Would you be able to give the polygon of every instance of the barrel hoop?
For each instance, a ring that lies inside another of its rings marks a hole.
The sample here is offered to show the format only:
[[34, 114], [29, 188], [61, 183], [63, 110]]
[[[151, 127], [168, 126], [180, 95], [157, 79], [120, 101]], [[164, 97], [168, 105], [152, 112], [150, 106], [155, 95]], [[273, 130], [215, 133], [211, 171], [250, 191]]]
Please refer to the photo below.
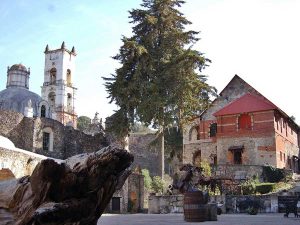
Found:
[[203, 209], [204, 207], [204, 205], [202, 204], [184, 204], [183, 208], [188, 210], [189, 209]]

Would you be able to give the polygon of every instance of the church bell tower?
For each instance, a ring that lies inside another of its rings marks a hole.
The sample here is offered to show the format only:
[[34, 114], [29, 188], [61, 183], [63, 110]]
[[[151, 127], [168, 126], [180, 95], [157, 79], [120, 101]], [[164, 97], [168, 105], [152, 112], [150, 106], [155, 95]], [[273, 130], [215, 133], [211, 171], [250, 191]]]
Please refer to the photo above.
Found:
[[66, 48], [63, 41], [61, 48], [53, 50], [49, 49], [48, 44], [44, 50], [45, 55], [44, 82], [42, 87], [42, 98], [48, 101], [50, 108], [52, 112], [52, 118], [59, 121], [65, 125], [69, 125], [75, 128], [77, 127], [77, 115], [75, 111], [75, 93], [77, 89], [73, 85], [72, 81], [75, 73], [75, 60], [76, 54], [74, 46], [71, 51]]

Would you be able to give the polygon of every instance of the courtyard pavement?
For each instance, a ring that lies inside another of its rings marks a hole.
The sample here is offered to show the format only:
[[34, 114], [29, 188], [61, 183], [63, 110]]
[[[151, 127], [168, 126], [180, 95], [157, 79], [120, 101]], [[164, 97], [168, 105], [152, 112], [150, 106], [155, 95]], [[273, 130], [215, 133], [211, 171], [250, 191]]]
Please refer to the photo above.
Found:
[[98, 225], [182, 225], [200, 225], [262, 225], [300, 225], [300, 218], [294, 218], [294, 215], [289, 215], [289, 218], [284, 218], [283, 214], [275, 213], [271, 213], [267, 214], [250, 215], [246, 214], [223, 214], [218, 217], [218, 221], [195, 222], [191, 223], [185, 222], [183, 219], [183, 214], [128, 214], [124, 215], [104, 214], [98, 222]]

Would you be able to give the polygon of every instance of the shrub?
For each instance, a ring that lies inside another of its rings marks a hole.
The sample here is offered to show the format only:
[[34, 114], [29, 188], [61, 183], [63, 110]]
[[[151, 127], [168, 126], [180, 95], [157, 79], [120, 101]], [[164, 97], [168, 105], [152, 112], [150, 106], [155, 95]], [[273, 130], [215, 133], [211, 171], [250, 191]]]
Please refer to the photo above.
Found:
[[241, 185], [241, 188], [243, 195], [248, 195], [255, 194], [255, 190], [256, 186], [255, 185], [255, 181], [251, 180], [249, 180], [245, 182]]
[[256, 215], [258, 212], [258, 208], [254, 207], [249, 207], [247, 211], [248, 211], [248, 214], [252, 215]]
[[275, 186], [275, 184], [273, 183], [258, 183], [260, 184], [256, 184], [256, 192], [257, 192], [261, 194], [265, 194], [270, 192], [274, 190]]
[[149, 170], [145, 169], [142, 169], [142, 174], [144, 177], [144, 187], [148, 190], [150, 190], [152, 185], [152, 178], [150, 177]]
[[270, 182], [275, 183], [280, 181], [284, 179], [285, 177], [285, 173], [283, 169], [276, 168], [271, 166], [263, 166], [263, 175], [264, 179], [266, 182]]
[[258, 209], [262, 207], [263, 206], [263, 202], [260, 199], [251, 197], [252, 196], [248, 196], [242, 199], [239, 199], [237, 202], [237, 207], [242, 211], [250, 212], [249, 211], [249, 209], [253, 208]]
[[210, 177], [211, 175], [211, 168], [210, 164], [206, 161], [201, 161], [200, 166], [203, 170], [203, 172], [202, 172], [204, 176]]
[[156, 193], [163, 193], [164, 187], [164, 182], [161, 178], [161, 177], [158, 176], [154, 176], [152, 182], [152, 188], [155, 192]]

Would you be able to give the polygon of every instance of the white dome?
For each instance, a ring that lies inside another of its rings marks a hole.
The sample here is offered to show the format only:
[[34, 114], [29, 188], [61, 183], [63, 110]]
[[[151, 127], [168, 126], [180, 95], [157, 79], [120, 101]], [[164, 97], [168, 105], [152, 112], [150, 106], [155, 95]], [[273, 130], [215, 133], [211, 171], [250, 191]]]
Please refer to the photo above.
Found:
[[10, 149], [15, 149], [15, 146], [13, 142], [7, 138], [0, 135], [0, 147]]

